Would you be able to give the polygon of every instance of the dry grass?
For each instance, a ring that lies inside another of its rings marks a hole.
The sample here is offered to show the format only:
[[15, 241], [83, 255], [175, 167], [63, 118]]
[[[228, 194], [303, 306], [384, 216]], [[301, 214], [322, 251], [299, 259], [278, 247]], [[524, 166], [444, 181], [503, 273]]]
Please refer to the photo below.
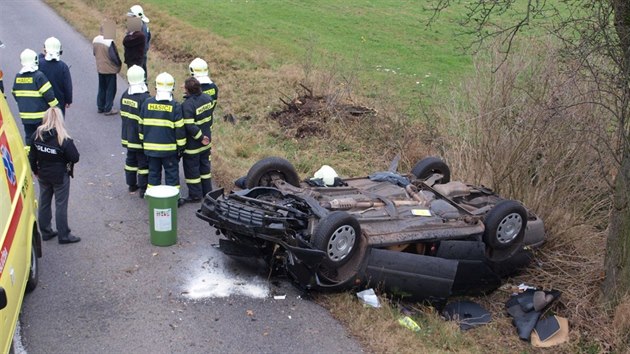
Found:
[[400, 306], [390, 302], [384, 298], [380, 298], [381, 308], [364, 307], [352, 293], [334, 294], [323, 294], [318, 296], [317, 301], [328, 309], [332, 316], [340, 320], [367, 347], [368, 351], [376, 353], [433, 353], [462, 352], [481, 353], [485, 351], [483, 346], [478, 345], [474, 337], [460, 331], [456, 323], [452, 322], [445, 322], [433, 308], [418, 305], [406, 308], [402, 311], [409, 312], [421, 329], [417, 332], [413, 332], [398, 323], [398, 319], [402, 317]]
[[614, 314], [613, 322], [613, 326], [615, 333], [617, 336], [617, 342], [615, 343], [617, 348], [630, 348], [630, 296], [626, 296], [617, 307]]
[[532, 267], [515, 282], [523, 281], [533, 285], [564, 292], [554, 311], [570, 319], [572, 346], [567, 346], [568, 352], [588, 350], [608, 351], [618, 339], [611, 329], [611, 313], [600, 305], [600, 286], [603, 279], [607, 224], [609, 215], [612, 175], [605, 172], [615, 170], [614, 159], [604, 149], [611, 137], [605, 120], [606, 114], [593, 105], [580, 103], [587, 88], [573, 76], [560, 71], [552, 47], [537, 48], [527, 48], [532, 55], [525, 58], [515, 58], [498, 69], [494, 75], [486, 75], [495, 63], [479, 63], [478, 75], [462, 84], [463, 100], [458, 96], [449, 110], [439, 111], [443, 125], [446, 156], [458, 178], [488, 185], [494, 188], [501, 194], [522, 201], [537, 212], [545, 222], [548, 235], [546, 245], [537, 252], [538, 267]]
[[[553, 352], [605, 352], [628, 344], [630, 299], [613, 309], [599, 307], [599, 287], [602, 278], [606, 228], [608, 219], [610, 171], [615, 169], [597, 143], [608, 138], [600, 113], [595, 106], [576, 105], [583, 85], [558, 70], [550, 50], [531, 50], [532, 56], [505, 64], [494, 76], [487, 73], [494, 63], [479, 63], [477, 76], [463, 82], [449, 102], [436, 100], [439, 110], [425, 111], [426, 117], [409, 117], [398, 102], [392, 101], [386, 85], [371, 99], [354, 91], [358, 86], [350, 65], [332, 58], [326, 70], [314, 66], [308, 57], [301, 66], [289, 63], [273, 68], [268, 64], [269, 54], [261, 50], [244, 52], [210, 33], [203, 32], [146, 4], [146, 12], [151, 15], [151, 29], [155, 36], [149, 56], [149, 76], [168, 70], [181, 83], [186, 76], [188, 61], [198, 56], [208, 60], [212, 76], [221, 89], [213, 137], [213, 175], [218, 184], [227, 188], [257, 160], [264, 156], [279, 155], [293, 161], [301, 176], [310, 175], [323, 164], [333, 165], [342, 177], [387, 168], [395, 154], [401, 154], [401, 171], [407, 171], [423, 156], [440, 155], [446, 158], [457, 179], [488, 185], [504, 195], [523, 201], [546, 221], [549, 242], [537, 253], [536, 266], [511, 281], [561, 290], [564, 294], [552, 310], [568, 318], [572, 327], [570, 343], [554, 348]], [[430, 352], [538, 352], [527, 343], [520, 341], [503, 308], [509, 294], [498, 291], [487, 297], [476, 299], [493, 313], [493, 323], [461, 334], [454, 324], [445, 322], [431, 309], [408, 303], [422, 329], [418, 334], [398, 325], [401, 306], [381, 298], [385, 306], [380, 309], [364, 308], [352, 294], [321, 295], [316, 298], [363, 343], [368, 351], [381, 353]], [[349, 120], [331, 114], [327, 119], [327, 135], [296, 138], [267, 117], [269, 113], [282, 107], [279, 97], [289, 101], [301, 94], [299, 83], [311, 88], [315, 94], [326, 96], [331, 103], [344, 102], [378, 109], [377, 114]], [[119, 24], [117, 43], [121, 43], [126, 11], [131, 3], [121, 0], [46, 0], [88, 38], [96, 36], [101, 18], [111, 18]], [[226, 112], [237, 116], [237, 125], [225, 123], [221, 118]]]

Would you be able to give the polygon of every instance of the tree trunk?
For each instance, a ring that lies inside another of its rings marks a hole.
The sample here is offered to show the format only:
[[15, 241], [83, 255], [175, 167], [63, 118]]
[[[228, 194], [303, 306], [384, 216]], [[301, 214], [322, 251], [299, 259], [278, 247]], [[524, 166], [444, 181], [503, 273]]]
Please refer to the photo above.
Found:
[[616, 178], [614, 196], [613, 207], [611, 215], [605, 264], [606, 276], [602, 286], [603, 293], [606, 300], [612, 304], [616, 304], [624, 295], [630, 293], [630, 205], [629, 201], [630, 185], [630, 155], [627, 148], [625, 151], [620, 170]]
[[622, 153], [620, 168], [616, 177], [613, 198], [613, 206], [611, 213], [605, 263], [605, 279], [602, 285], [602, 289], [605, 299], [614, 306], [625, 295], [630, 293], [630, 146], [628, 142], [630, 135], [627, 122], [628, 116], [628, 106], [630, 99], [630, 2], [626, 0], [609, 0], [614, 12], [615, 30], [619, 40], [619, 49], [622, 57], [619, 63], [619, 85], [622, 90], [620, 113], [618, 112], [618, 125]]

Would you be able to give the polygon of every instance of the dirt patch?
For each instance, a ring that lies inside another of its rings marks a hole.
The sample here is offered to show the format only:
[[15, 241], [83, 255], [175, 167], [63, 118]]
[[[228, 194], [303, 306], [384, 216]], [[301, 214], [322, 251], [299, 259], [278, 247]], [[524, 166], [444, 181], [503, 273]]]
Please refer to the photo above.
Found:
[[269, 119], [276, 120], [287, 136], [298, 138], [302, 138], [316, 136], [325, 136], [329, 134], [329, 127], [328, 123], [334, 120], [339, 120], [343, 121], [356, 119], [363, 116], [376, 114], [375, 110], [367, 107], [346, 103], [339, 102], [331, 96], [321, 96], [313, 95], [311, 91], [307, 89], [308, 93], [302, 95], [289, 101], [281, 99], [284, 104], [283, 110], [270, 112]]

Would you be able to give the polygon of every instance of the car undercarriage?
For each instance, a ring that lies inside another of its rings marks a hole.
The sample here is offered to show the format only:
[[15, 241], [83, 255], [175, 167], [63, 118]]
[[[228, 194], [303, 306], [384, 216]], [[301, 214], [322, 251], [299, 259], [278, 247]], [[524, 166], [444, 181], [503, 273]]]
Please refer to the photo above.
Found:
[[223, 188], [208, 193], [196, 215], [216, 228], [220, 236], [219, 248], [226, 254], [237, 257], [257, 257], [263, 259], [273, 271], [286, 274], [302, 288], [324, 291], [337, 291], [355, 287], [382, 287], [393, 293], [413, 299], [442, 299], [453, 295], [486, 293], [499, 287], [502, 278], [526, 266], [530, 259], [529, 249], [544, 243], [544, 227], [542, 221], [519, 202], [502, 198], [488, 188], [450, 180], [450, 169], [441, 159], [431, 157], [419, 161], [410, 174], [402, 175], [392, 171], [377, 172], [366, 177], [336, 179], [334, 187], [311, 180], [300, 181], [292, 165], [286, 160], [272, 157], [260, 161], [249, 170], [243, 190], [238, 188], [225, 195]]

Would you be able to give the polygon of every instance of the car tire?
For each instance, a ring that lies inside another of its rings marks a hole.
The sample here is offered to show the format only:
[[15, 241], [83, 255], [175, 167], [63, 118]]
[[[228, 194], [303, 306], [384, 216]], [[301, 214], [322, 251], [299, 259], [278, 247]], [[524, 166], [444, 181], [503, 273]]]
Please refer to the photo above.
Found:
[[436, 182], [442, 184], [450, 182], [451, 174], [450, 168], [448, 166], [443, 160], [437, 157], [428, 157], [423, 159], [416, 163], [411, 172], [416, 178], [421, 179], [426, 179], [437, 173], [441, 174], [443, 177]]
[[359, 223], [356, 218], [344, 211], [336, 211], [331, 213], [319, 221], [313, 233], [312, 242], [313, 246], [318, 249], [326, 252], [326, 256], [322, 262], [322, 265], [327, 268], [336, 269], [350, 261], [356, 252], [357, 247], [361, 233], [361, 229]]
[[34, 232], [32, 243], [31, 254], [31, 258], [29, 271], [29, 275], [26, 286], [25, 291], [28, 293], [34, 291], [37, 286], [39, 277], [39, 261], [37, 253], [36, 242], [37, 233]]
[[282, 158], [276, 157], [267, 157], [254, 164], [249, 170], [246, 177], [246, 188], [250, 189], [256, 187], [267, 186], [273, 187], [273, 180], [279, 178], [294, 186], [299, 187], [299, 177], [293, 165], [288, 161]]
[[527, 222], [527, 211], [519, 202], [512, 200], [503, 200], [496, 204], [486, 215], [484, 220], [485, 230], [483, 236], [483, 240], [486, 245], [493, 249], [507, 249], [523, 241]]

